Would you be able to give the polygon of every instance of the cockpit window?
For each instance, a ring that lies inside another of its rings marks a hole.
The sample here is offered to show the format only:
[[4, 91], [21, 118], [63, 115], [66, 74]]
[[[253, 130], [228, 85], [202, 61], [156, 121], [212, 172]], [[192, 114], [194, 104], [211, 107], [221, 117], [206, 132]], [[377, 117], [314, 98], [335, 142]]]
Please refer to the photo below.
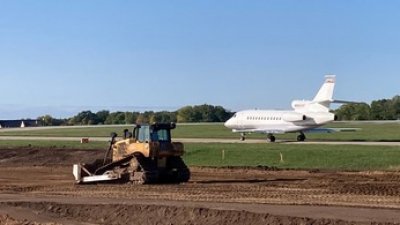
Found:
[[237, 114], [235, 113], [233, 116], [233, 118], [236, 118]]

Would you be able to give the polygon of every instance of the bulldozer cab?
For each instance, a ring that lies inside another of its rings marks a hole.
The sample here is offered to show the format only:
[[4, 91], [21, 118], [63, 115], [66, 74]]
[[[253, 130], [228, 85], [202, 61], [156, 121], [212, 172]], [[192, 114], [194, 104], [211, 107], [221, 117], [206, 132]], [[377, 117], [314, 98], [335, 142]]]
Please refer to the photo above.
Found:
[[142, 143], [157, 142], [171, 143], [171, 129], [175, 129], [175, 125], [176, 124], [173, 123], [169, 124], [163, 124], [141, 125], [136, 125], [133, 132], [134, 136], [134, 137], [137, 141]]

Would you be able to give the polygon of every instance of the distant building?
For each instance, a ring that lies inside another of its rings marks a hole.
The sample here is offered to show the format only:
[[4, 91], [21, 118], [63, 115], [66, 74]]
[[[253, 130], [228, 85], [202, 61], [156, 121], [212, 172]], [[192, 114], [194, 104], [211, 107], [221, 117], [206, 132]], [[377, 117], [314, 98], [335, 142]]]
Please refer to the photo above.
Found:
[[20, 128], [27, 127], [34, 127], [41, 126], [40, 122], [37, 120], [0, 120], [0, 128], [15, 128], [22, 127]]

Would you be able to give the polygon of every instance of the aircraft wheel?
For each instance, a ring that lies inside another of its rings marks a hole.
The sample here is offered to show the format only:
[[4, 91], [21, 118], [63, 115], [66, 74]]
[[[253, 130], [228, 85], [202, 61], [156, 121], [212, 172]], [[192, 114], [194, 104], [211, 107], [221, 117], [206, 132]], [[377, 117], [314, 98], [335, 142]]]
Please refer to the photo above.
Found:
[[301, 141], [299, 142], [305, 141], [306, 138], [304, 134], [301, 134], [297, 136], [297, 141]]
[[245, 139], [246, 139], [244, 134], [243, 133], [240, 137], [240, 141], [245, 141]]
[[268, 137], [268, 140], [271, 142], [275, 142], [276, 139], [275, 136], [272, 135]]

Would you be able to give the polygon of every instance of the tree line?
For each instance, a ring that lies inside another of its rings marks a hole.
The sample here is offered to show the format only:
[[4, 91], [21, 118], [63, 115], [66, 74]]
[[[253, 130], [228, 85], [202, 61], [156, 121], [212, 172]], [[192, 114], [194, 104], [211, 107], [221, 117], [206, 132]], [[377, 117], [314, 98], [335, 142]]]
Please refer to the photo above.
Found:
[[[157, 112], [151, 111], [139, 112], [135, 111], [131, 112], [128, 111], [124, 112], [119, 111], [115, 112], [111, 112], [107, 110], [102, 110], [97, 112], [83, 111], [70, 118], [62, 119], [56, 119], [49, 115], [42, 116], [37, 119], [45, 126], [72, 125], [89, 125], [112, 124], [154, 123], [155, 122], [224, 122], [230, 118], [234, 113], [220, 106], [216, 106], [204, 104], [203, 105], [189, 106], [182, 107], [176, 111], [163, 111]], [[370, 105], [365, 103], [359, 104], [344, 104], [337, 109], [332, 111], [337, 116], [338, 120], [395, 120], [400, 119], [400, 96], [396, 96], [391, 99], [384, 99], [372, 101]]]
[[334, 111], [339, 120], [396, 120], [400, 119], [400, 96], [398, 95], [390, 99], [386, 99], [376, 100], [372, 101], [370, 105], [364, 103], [362, 104], [347, 104], [343, 105]]
[[170, 112], [168, 111], [163, 111], [157, 112], [151, 111], [139, 112], [135, 111], [131, 112], [128, 111], [122, 112], [123, 111], [111, 112], [107, 110], [102, 110], [97, 112], [93, 112], [89, 110], [81, 112], [71, 118], [59, 119], [54, 118], [50, 115], [47, 115], [36, 118], [45, 126], [72, 125], [89, 125], [112, 124], [131, 124], [135, 123], [174, 122], [224, 122], [234, 114], [220, 106], [216, 106], [204, 104], [205, 105], [187, 106], [183, 107], [175, 111]]

